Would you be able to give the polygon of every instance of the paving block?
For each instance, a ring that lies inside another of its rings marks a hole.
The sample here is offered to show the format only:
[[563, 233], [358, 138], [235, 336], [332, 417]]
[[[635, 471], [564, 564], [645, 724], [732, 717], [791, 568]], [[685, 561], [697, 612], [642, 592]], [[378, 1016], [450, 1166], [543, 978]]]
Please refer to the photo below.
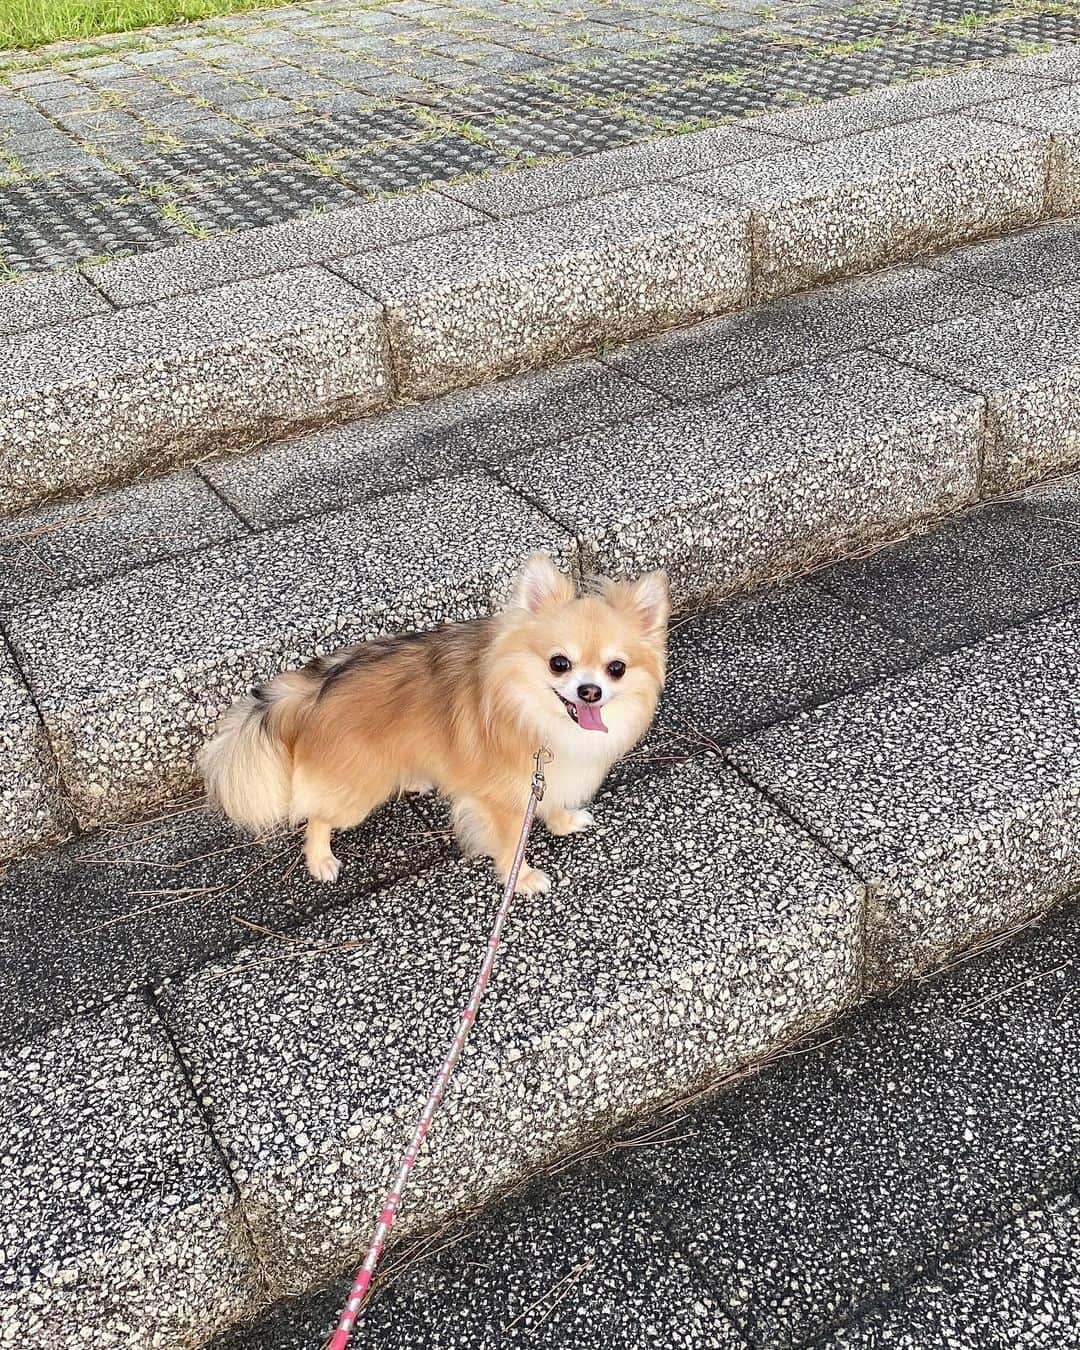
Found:
[[1080, 1198], [1066, 1193], [1011, 1220], [1002, 1229], [986, 1235], [970, 1249], [950, 1255], [931, 1276], [925, 1275], [823, 1340], [823, 1350], [873, 1350], [884, 1345], [899, 1347], [944, 1343], [957, 1350], [980, 1350], [989, 1345], [1052, 1345], [1080, 1323], [1080, 1284], [1075, 1257], [1080, 1240]]
[[331, 414], [358, 414], [386, 402], [390, 392], [385, 332], [377, 306], [320, 268], [308, 268], [126, 313], [88, 318], [69, 326], [0, 339], [0, 368], [8, 372], [0, 400], [0, 515], [26, 507], [45, 497], [105, 484], [146, 469], [189, 459], [235, 437], [253, 438]]
[[29, 605], [11, 613], [9, 630], [46, 723], [67, 789], [83, 825], [130, 819], [153, 803], [196, 787], [195, 754], [222, 711], [252, 684], [339, 646], [388, 632], [427, 627], [488, 612], [491, 599], [528, 554], [541, 547], [568, 561], [574, 545], [543, 516], [488, 479], [476, 474], [385, 499], [306, 524], [212, 548], [188, 558], [164, 561], [41, 605]]
[[814, 363], [889, 337], [962, 314], [984, 310], [1001, 303], [1001, 294], [966, 275], [947, 279], [924, 267], [914, 267], [884, 272], [771, 303], [671, 333], [646, 338], [603, 356], [605, 363], [677, 402], [710, 398], [722, 391], [774, 373]]
[[264, 1299], [235, 1191], [158, 1017], [138, 998], [70, 1022], [8, 1054], [0, 1061], [0, 1127], [5, 1163], [0, 1179], [0, 1228], [4, 1257], [0, 1281], [0, 1344], [23, 1347], [55, 1344], [97, 1350], [144, 1350], [147, 1346], [197, 1347], [212, 1333], [258, 1311]]
[[393, 408], [374, 418], [299, 436], [256, 452], [201, 465], [201, 473], [257, 529], [316, 515], [415, 486], [435, 478], [457, 476], [588, 429], [616, 424], [664, 404], [659, 396], [587, 358], [528, 373], [476, 388], [458, 391], [435, 400]]
[[567, 203], [596, 198], [610, 193], [665, 183], [739, 161], [752, 161], [789, 148], [784, 140], [760, 135], [752, 128], [725, 126], [698, 132], [666, 136], [513, 173], [504, 173], [445, 188], [446, 195], [498, 219], [506, 219]]
[[70, 812], [60, 796], [58, 771], [40, 715], [6, 644], [0, 636], [0, 760], [4, 770], [0, 778], [0, 861], [63, 835], [70, 824]]
[[1026, 296], [982, 315], [962, 317], [880, 345], [896, 359], [952, 379], [986, 396], [987, 429], [980, 489], [985, 496], [1012, 490], [1037, 479], [1080, 463], [1080, 284], [1056, 291]]
[[157, 559], [190, 552], [246, 532], [240, 520], [196, 474], [184, 471], [89, 498], [69, 501], [0, 520], [0, 616], [23, 603], [47, 598], [120, 573]]
[[834, 279], [902, 261], [966, 240], [1004, 232], [1033, 222], [1045, 214], [1049, 135], [960, 116], [943, 116], [871, 132], [681, 180], [679, 186], [751, 207], [755, 300], [772, 299]]
[[0, 286], [0, 336], [66, 323], [93, 314], [110, 311], [111, 306], [80, 274], [69, 272], [50, 275], [19, 283], [9, 282]]
[[[423, 1346], [433, 1350], [489, 1350], [525, 1346], [538, 1350], [574, 1350], [586, 1340], [597, 1350], [620, 1350], [647, 1345], [664, 1331], [681, 1350], [738, 1350], [746, 1344], [727, 1320], [706, 1281], [628, 1187], [605, 1166], [586, 1175], [579, 1166], [530, 1185], [453, 1237], [446, 1252], [425, 1262], [421, 1254], [402, 1279], [369, 1301], [358, 1337], [392, 1350]], [[312, 1296], [288, 1302], [253, 1327], [240, 1329], [214, 1344], [214, 1350], [306, 1350], [325, 1341], [349, 1293], [349, 1281], [338, 1280]]]
[[832, 98], [816, 105], [767, 114], [755, 120], [755, 129], [810, 144], [853, 136], [864, 132], [959, 112], [1030, 93], [1046, 83], [1032, 76], [989, 68], [962, 71], [948, 75], [906, 82], [846, 97]]
[[983, 409], [979, 398], [870, 354], [860, 353], [760, 381], [705, 404], [639, 418], [627, 426], [583, 436], [504, 464], [499, 475], [578, 535], [585, 565], [607, 573], [665, 567], [671, 577], [673, 602], [680, 610], [805, 569], [857, 544], [898, 533], [920, 519], [946, 513], [974, 499]]
[[747, 212], [716, 203], [703, 205], [701, 196], [669, 187], [656, 187], [545, 211], [335, 264], [342, 275], [384, 303], [399, 391], [406, 397], [427, 397], [517, 369], [539, 365], [602, 341], [617, 340], [736, 307], [746, 302], [749, 280]]
[[659, 710], [659, 729], [699, 752], [705, 744], [722, 744], [884, 678], [913, 664], [916, 655], [900, 637], [813, 584], [801, 582], [765, 594], [738, 600], [695, 615], [676, 625], [671, 635], [668, 679]]
[[1060, 83], [1066, 83], [1080, 79], [1080, 47], [1073, 45], [1061, 45], [1048, 51], [1014, 58], [1002, 64], [999, 69], [1003, 72]]
[[481, 214], [431, 191], [402, 198], [369, 203], [209, 241], [199, 241], [98, 266], [91, 273], [95, 284], [118, 306], [142, 305], [210, 289], [250, 278], [370, 252], [421, 237], [449, 232], [484, 220]]
[[1064, 488], [988, 504], [868, 557], [841, 563], [819, 575], [818, 585], [905, 640], [914, 658], [978, 641], [989, 634], [1080, 602], [1080, 513]]
[[448, 854], [447, 843], [427, 827], [407, 801], [398, 799], [357, 829], [341, 835], [335, 845], [347, 871], [341, 887], [329, 888], [313, 881], [300, 863], [300, 835], [288, 832], [257, 843], [200, 803], [179, 807], [152, 821], [84, 836], [42, 857], [10, 863], [0, 880], [0, 1044], [17, 1046], [53, 1026], [141, 988], [252, 944], [254, 924], [275, 935], [252, 960], [291, 962], [299, 973], [313, 957], [307, 945], [294, 943], [290, 933], [313, 915], [348, 904], [354, 897], [407, 876], [418, 876]]
[[930, 968], [979, 939], [1045, 910], [1080, 879], [1080, 772], [1076, 750], [1080, 699], [1080, 619], [1074, 610], [1013, 629], [928, 663], [921, 668], [750, 737], [728, 750], [734, 763], [858, 873], [869, 887], [867, 922], [869, 978], [880, 985]]
[[936, 272], [953, 280], [990, 287], [1016, 297], [1080, 282], [1080, 223], [1067, 221], [1052, 223], [1036, 229], [952, 251], [930, 260], [930, 264]]
[[[532, 857], [557, 873], [553, 893], [513, 918], [488, 1000], [412, 1180], [400, 1223], [402, 1234], [431, 1226], [663, 1099], [701, 1084], [834, 1014], [855, 996], [861, 888], [831, 858], [725, 769], [684, 765], [642, 788], [625, 788], [599, 800], [596, 835], [533, 845]], [[163, 1006], [237, 1179], [263, 1264], [277, 1293], [300, 1293], [354, 1260], [443, 1053], [480, 959], [498, 893], [487, 863], [460, 863], [437, 870], [422, 889], [404, 883], [304, 931], [328, 949], [301, 984], [271, 966], [255, 974], [207, 968], [166, 993]], [[385, 970], [395, 970], [394, 998], [388, 1003]], [[340, 946], [359, 936], [366, 941], [357, 951]]]
[[[901, 1288], [940, 1265], [1073, 1182], [1080, 1135], [1075, 1109], [1080, 1073], [1075, 972], [1080, 945], [1074, 911], [1043, 929], [870, 1006], [832, 1029], [825, 1044], [785, 1060], [691, 1112], [672, 1146], [622, 1150], [615, 1165], [650, 1187], [653, 1213], [707, 1274], [712, 1291], [752, 1345], [770, 1350], [828, 1345], [827, 1331], [864, 1310], [890, 1302]], [[875, 1350], [1060, 1345], [1061, 1335], [956, 1341], [939, 1329], [924, 1337], [915, 1321], [911, 1339], [875, 1338]], [[1019, 1288], [983, 1267], [978, 1279], [987, 1302], [1003, 1310], [1023, 1301]], [[1033, 1321], [1038, 1307], [1025, 1304]]]
[[1080, 85], [1074, 84], [1063, 87], [1038, 90], [978, 111], [981, 116], [1050, 134], [1052, 138], [1048, 192], [1048, 206], [1051, 214], [1065, 216], [1080, 215]]

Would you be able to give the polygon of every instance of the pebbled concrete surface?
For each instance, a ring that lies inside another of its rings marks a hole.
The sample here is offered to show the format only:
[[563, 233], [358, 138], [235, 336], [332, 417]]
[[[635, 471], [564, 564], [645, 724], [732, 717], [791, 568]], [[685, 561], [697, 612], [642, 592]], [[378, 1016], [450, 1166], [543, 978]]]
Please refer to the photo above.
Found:
[[132, 486], [0, 519], [0, 617], [26, 603], [46, 604], [51, 598], [159, 559], [190, 553], [246, 533], [244, 524], [200, 477], [191, 472], [182, 472]]
[[727, 752], [741, 771], [843, 859], [868, 884], [866, 978], [879, 986], [931, 968], [988, 932], [1022, 922], [1079, 883], [1080, 773], [1075, 752], [1080, 705], [1080, 616], [1075, 609], [985, 639], [981, 644], [939, 657], [906, 674], [750, 737]]
[[353, 288], [315, 267], [147, 307], [134, 314], [92, 316], [68, 327], [0, 338], [0, 369], [6, 373], [0, 401], [0, 514], [21, 510], [42, 499], [81, 491], [193, 458], [238, 436], [251, 440], [337, 413], [358, 415], [388, 401], [390, 392], [385, 339], [377, 307]]
[[[857, 991], [856, 943], [861, 923], [859, 885], [810, 840], [727, 770], [695, 763], [616, 792], [597, 802], [597, 832], [534, 846], [531, 857], [557, 878], [553, 894], [520, 906], [485, 1013], [484, 1031], [461, 1066], [413, 1178], [403, 1232], [437, 1223], [690, 1084], [705, 1084], [780, 1041], [836, 1016]], [[277, 1296], [300, 1292], [333, 1274], [361, 1245], [385, 1180], [385, 1164], [422, 1103], [473, 976], [495, 902], [487, 865], [457, 863], [429, 876], [444, 922], [417, 908], [415, 886], [393, 887], [303, 932], [327, 951], [301, 986], [282, 967], [224, 972], [213, 966], [181, 982], [163, 996], [163, 1010], [240, 1187], [262, 1263]], [[393, 971], [393, 1005], [386, 1002], [388, 971]]]
[[[622, 1146], [530, 1182], [516, 1196], [387, 1263], [387, 1281], [361, 1326], [358, 1346], [418, 1350], [456, 1334], [467, 1347], [534, 1345], [570, 1350], [617, 1327], [636, 1350], [665, 1332], [664, 1310], [677, 1319], [689, 1299], [708, 1316], [712, 1345], [787, 1350], [808, 1344], [837, 1350], [982, 1350], [989, 1346], [1044, 1350], [1072, 1345], [1077, 1305], [1075, 1252], [1080, 1146], [1073, 1103], [1080, 1086], [1078, 974], [1080, 915], [1074, 908], [919, 985], [861, 1008], [832, 1029], [823, 1041], [716, 1096], [622, 1134]], [[332, 1325], [347, 1286], [340, 1281], [213, 1345], [215, 1350], [308, 1350]], [[641, 1279], [637, 1259], [649, 1273], [656, 1248], [661, 1275]], [[530, 1317], [508, 1328], [530, 1302]]]
[[750, 284], [750, 244], [746, 211], [675, 187], [659, 186], [563, 206], [334, 264], [339, 274], [384, 304], [397, 388], [403, 398], [425, 398], [502, 374], [542, 364], [596, 343], [621, 340], [739, 307], [747, 302]]
[[586, 429], [621, 424], [643, 412], [665, 406], [663, 399], [631, 380], [621, 378], [591, 359], [568, 362], [424, 402], [391, 409], [379, 417], [297, 436], [253, 454], [241, 454], [201, 465], [201, 473], [254, 528], [264, 528], [340, 509], [440, 478], [459, 476], [502, 461], [538, 445], [562, 441]]
[[171, 979], [211, 959], [248, 948], [257, 935], [268, 938], [262, 953], [237, 957], [239, 965], [251, 958], [255, 971], [278, 961], [294, 972], [305, 972], [318, 947], [290, 936], [308, 919], [326, 910], [346, 908], [360, 896], [405, 877], [417, 877], [447, 855], [447, 845], [405, 803], [397, 801], [336, 845], [348, 873], [340, 888], [328, 889], [312, 881], [301, 861], [299, 835], [289, 834], [258, 844], [197, 804], [179, 807], [162, 818], [79, 839], [42, 858], [13, 863], [0, 877], [0, 1044], [17, 1047], [36, 1034], [150, 984]]
[[215, 1331], [259, 1310], [262, 1300], [233, 1186], [159, 1021], [141, 997], [74, 1020], [5, 1054], [0, 1064], [0, 1143], [5, 1159], [0, 1178], [0, 1231], [4, 1255], [0, 1285], [0, 1344], [19, 1348], [55, 1343], [97, 1350], [145, 1350], [149, 1346], [198, 1347]]
[[613, 573], [667, 568], [676, 609], [694, 607], [732, 592], [778, 579], [924, 518], [949, 511], [973, 499], [983, 411], [978, 397], [876, 356], [858, 353], [767, 379], [704, 404], [640, 418], [628, 427], [582, 436], [503, 465], [500, 476], [579, 536], [586, 567]]
[[1012, 491], [1036, 479], [1075, 468], [1080, 461], [1080, 283], [1051, 292], [1036, 293], [1011, 302], [974, 320], [965, 316], [883, 344], [881, 349], [903, 362], [934, 372], [985, 395], [987, 403], [987, 443], [984, 451], [980, 490], [986, 496]]

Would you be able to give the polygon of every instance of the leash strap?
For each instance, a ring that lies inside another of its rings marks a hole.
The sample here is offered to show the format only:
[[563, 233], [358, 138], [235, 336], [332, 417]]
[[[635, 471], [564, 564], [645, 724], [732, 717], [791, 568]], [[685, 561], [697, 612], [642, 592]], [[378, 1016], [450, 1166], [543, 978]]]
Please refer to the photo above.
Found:
[[340, 1315], [337, 1327], [324, 1350], [346, 1350], [377, 1265], [395, 1220], [410, 1174], [476, 1018], [481, 1001], [491, 976], [504, 925], [510, 910], [537, 806], [543, 797], [545, 785], [543, 766], [548, 752], [542, 749], [537, 751], [530, 793], [514, 858], [487, 945], [485, 955], [468, 1004], [462, 1015], [448, 1053], [436, 1077], [412, 1138], [392, 1187], [385, 1199], [363, 1263], [357, 1273], [348, 1299]]

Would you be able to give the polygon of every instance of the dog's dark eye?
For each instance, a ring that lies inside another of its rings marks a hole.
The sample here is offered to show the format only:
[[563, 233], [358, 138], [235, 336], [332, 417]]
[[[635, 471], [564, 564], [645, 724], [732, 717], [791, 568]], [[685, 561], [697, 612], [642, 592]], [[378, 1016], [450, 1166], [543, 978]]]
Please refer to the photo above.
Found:
[[569, 671], [573, 667], [571, 662], [564, 654], [556, 654], [550, 658], [549, 665], [552, 672], [558, 674], [563, 674]]
[[617, 680], [622, 678], [626, 671], [626, 663], [620, 660], [615, 660], [608, 663], [606, 668], [608, 673], [612, 678]]

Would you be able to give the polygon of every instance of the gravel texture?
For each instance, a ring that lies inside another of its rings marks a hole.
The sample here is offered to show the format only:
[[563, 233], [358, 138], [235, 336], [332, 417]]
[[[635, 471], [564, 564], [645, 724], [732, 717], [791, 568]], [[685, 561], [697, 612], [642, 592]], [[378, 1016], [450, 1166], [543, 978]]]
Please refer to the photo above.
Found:
[[746, 212], [673, 187], [659, 186], [549, 210], [335, 264], [343, 276], [384, 303], [398, 388], [404, 397], [428, 397], [465, 384], [546, 362], [603, 341], [618, 340], [737, 307], [747, 301], [750, 261]]
[[949, 1346], [949, 1350], [981, 1350], [990, 1345], [1029, 1350], [1067, 1345], [1080, 1322], [1080, 1280], [1075, 1257], [1080, 1240], [1080, 1195], [1062, 1195], [1019, 1216], [966, 1251], [950, 1257], [936, 1271], [905, 1288], [897, 1297], [830, 1335], [823, 1344], [829, 1350], [873, 1350], [886, 1345], [892, 1350], [918, 1350], [927, 1345]]
[[110, 304], [78, 273], [57, 273], [15, 285], [9, 284], [0, 286], [0, 336], [72, 322], [87, 316], [110, 311]]
[[604, 355], [605, 363], [677, 402], [707, 399], [724, 390], [788, 369], [810, 365], [858, 348], [964, 314], [977, 315], [1001, 302], [1001, 295], [972, 277], [945, 278], [924, 267], [888, 271], [762, 305], [750, 310], [658, 336], [649, 337]]
[[324, 517], [320, 521], [221, 545], [184, 559], [164, 561], [43, 605], [28, 605], [11, 613], [9, 627], [50, 734], [67, 788], [83, 825], [130, 819], [159, 801], [196, 786], [195, 754], [222, 711], [249, 686], [320, 653], [379, 634], [487, 613], [493, 589], [498, 590], [529, 553], [542, 547], [565, 559], [573, 552], [571, 542], [537, 512], [485, 477], [474, 475]]
[[1065, 216], [1080, 214], [1080, 87], [1074, 85], [1035, 91], [980, 110], [980, 115], [1037, 131], [1049, 133], [1052, 137], [1048, 202], [1050, 214]]
[[882, 985], [934, 966], [978, 939], [1042, 912], [1078, 882], [1080, 776], [1076, 751], [1080, 701], [1080, 621], [1075, 610], [993, 636], [978, 645], [939, 658], [911, 672], [750, 737], [727, 751], [736, 765], [842, 859], [868, 884], [869, 980]]
[[689, 609], [731, 592], [774, 579], [920, 519], [958, 507], [973, 498], [982, 416], [980, 399], [874, 355], [858, 354], [764, 380], [701, 406], [641, 417], [626, 427], [576, 438], [502, 466], [504, 478], [579, 536], [586, 565], [606, 573], [667, 567], [677, 608]]
[[0, 860], [20, 853], [61, 836], [69, 826], [70, 813], [60, 795], [57, 768], [41, 719], [6, 643], [0, 635], [0, 761], [4, 767], [0, 779]]
[[247, 439], [333, 414], [363, 412], [387, 401], [390, 392], [384, 331], [378, 307], [341, 281], [316, 267], [125, 313], [88, 318], [69, 326], [0, 339], [0, 371], [7, 372], [0, 401], [0, 514], [28, 507], [44, 497], [90, 488], [198, 455], [238, 437]]
[[772, 299], [850, 274], [863, 272], [969, 239], [1010, 230], [1037, 220], [1045, 212], [1049, 136], [959, 116], [942, 116], [770, 157], [752, 165], [737, 165], [681, 182], [681, 186], [751, 207], [754, 264], [753, 295], [757, 300]]
[[188, 243], [153, 253], [110, 262], [92, 269], [93, 283], [118, 306], [144, 305], [260, 276], [367, 253], [429, 235], [439, 235], [484, 221], [484, 215], [433, 192], [353, 206], [308, 219], [248, 230], [239, 235]]
[[258, 1311], [263, 1300], [232, 1185], [157, 1016], [138, 998], [70, 1022], [0, 1060], [0, 1131], [5, 1163], [0, 1175], [0, 1227], [4, 1257], [0, 1283], [0, 1345], [19, 1348], [52, 1344], [101, 1350], [194, 1350], [216, 1331]]
[[1061, 608], [1080, 604], [1080, 516], [1074, 504], [1063, 500], [1066, 488], [1030, 490], [1015, 500], [990, 503], [867, 558], [841, 563], [820, 575], [821, 586], [902, 638], [915, 658], [979, 640], [990, 634]]
[[930, 260], [935, 271], [955, 281], [992, 287], [1016, 298], [1080, 282], [1080, 222], [1064, 221], [952, 251]]
[[52, 597], [158, 559], [191, 552], [245, 533], [242, 522], [197, 475], [183, 472], [85, 498], [72, 500], [0, 520], [0, 616], [27, 602], [45, 603]]
[[252, 944], [258, 925], [282, 937], [269, 937], [261, 953], [237, 959], [283, 963], [302, 976], [313, 956], [310, 946], [288, 936], [307, 919], [325, 910], [345, 908], [361, 895], [404, 877], [419, 877], [447, 853], [447, 844], [428, 829], [406, 801], [390, 803], [357, 829], [340, 834], [334, 846], [345, 867], [340, 887], [328, 888], [313, 881], [300, 860], [300, 837], [286, 834], [258, 843], [197, 803], [179, 806], [158, 820], [83, 837], [44, 857], [12, 864], [0, 878], [0, 1044], [17, 1046], [40, 1032], [155, 981], [165, 980]]
[[984, 495], [1011, 491], [1039, 478], [1080, 464], [1080, 286], [1023, 297], [979, 317], [964, 316], [883, 345], [881, 349], [900, 360], [949, 378], [983, 394], [987, 401], [987, 425], [981, 488]]
[[[518, 907], [479, 1026], [413, 1178], [401, 1232], [430, 1226], [661, 1099], [706, 1081], [838, 1012], [855, 994], [860, 889], [842, 869], [726, 770], [688, 764], [641, 788], [623, 788], [597, 801], [597, 833], [532, 846], [533, 859], [556, 874], [553, 893]], [[195, 975], [164, 996], [165, 1013], [236, 1176], [265, 1268], [278, 1294], [299, 1293], [332, 1275], [356, 1256], [474, 976], [498, 894], [486, 863], [457, 863], [429, 874], [426, 903], [418, 907], [415, 885], [395, 887], [301, 931], [329, 948], [300, 985], [280, 968]], [[355, 937], [364, 941], [358, 950], [331, 949]], [[393, 971], [393, 999], [387, 1002], [387, 971]]]
[[252, 526], [262, 528], [339, 509], [439, 478], [456, 477], [502, 461], [535, 446], [566, 439], [585, 430], [622, 423], [645, 411], [663, 406], [662, 398], [586, 358], [420, 403], [392, 409], [375, 418], [309, 433], [276, 444], [259, 453], [241, 455], [202, 465], [203, 474]]

